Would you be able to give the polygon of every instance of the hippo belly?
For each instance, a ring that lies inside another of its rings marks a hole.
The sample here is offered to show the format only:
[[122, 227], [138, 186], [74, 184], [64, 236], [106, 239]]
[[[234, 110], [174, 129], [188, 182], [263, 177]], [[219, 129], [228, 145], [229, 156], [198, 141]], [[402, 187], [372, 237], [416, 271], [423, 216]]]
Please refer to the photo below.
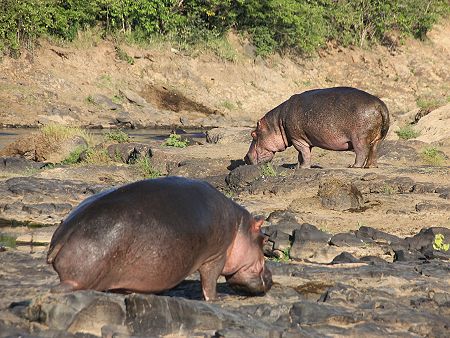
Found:
[[[222, 272], [231, 253], [229, 249], [236, 237], [239, 228], [244, 220], [251, 223], [252, 217], [245, 209], [236, 204], [205, 182], [174, 177], [136, 182], [89, 198], [72, 211], [67, 218], [56, 230], [52, 238], [47, 258], [59, 275], [61, 282], [54, 290], [63, 292], [82, 289], [107, 290], [119, 290], [135, 292], [157, 293], [172, 288], [197, 269], [201, 275], [204, 294], [206, 299], [215, 298], [215, 283]], [[262, 258], [262, 248], [250, 245], [255, 251]], [[234, 266], [230, 273], [234, 274], [240, 269]]]

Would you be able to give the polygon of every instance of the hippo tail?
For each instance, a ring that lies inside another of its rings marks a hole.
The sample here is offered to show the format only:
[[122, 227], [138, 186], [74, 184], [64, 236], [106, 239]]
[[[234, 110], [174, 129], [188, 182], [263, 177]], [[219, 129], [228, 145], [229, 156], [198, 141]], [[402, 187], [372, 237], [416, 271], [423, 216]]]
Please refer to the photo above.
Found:
[[389, 113], [388, 109], [386, 105], [383, 101], [380, 100], [380, 104], [378, 108], [378, 110], [382, 117], [381, 134], [381, 139], [384, 139], [386, 136], [389, 130], [390, 122]]
[[73, 231], [68, 231], [66, 230], [68, 229], [64, 229], [64, 223], [63, 223], [58, 226], [52, 237], [47, 255], [47, 262], [48, 264], [52, 264], [62, 248], [69, 238]]

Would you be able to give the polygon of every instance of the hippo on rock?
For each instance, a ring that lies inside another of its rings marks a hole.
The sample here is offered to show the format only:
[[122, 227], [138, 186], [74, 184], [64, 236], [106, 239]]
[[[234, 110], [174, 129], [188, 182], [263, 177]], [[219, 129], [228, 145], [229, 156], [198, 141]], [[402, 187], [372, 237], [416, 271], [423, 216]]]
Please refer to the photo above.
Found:
[[283, 151], [292, 144], [298, 152], [298, 166], [303, 168], [311, 166], [311, 148], [316, 147], [338, 151], [353, 150], [356, 154], [355, 163], [350, 167], [375, 167], [377, 157], [376, 153], [377, 147], [387, 134], [389, 127], [389, 114], [385, 103], [378, 98], [364, 91], [348, 87], [331, 88], [310, 90], [293, 96], [270, 111], [258, 121], [256, 129], [251, 134], [253, 139], [245, 159], [246, 164], [265, 163], [271, 161], [276, 152]]
[[247, 210], [230, 200], [206, 182], [178, 177], [167, 177], [136, 182], [95, 195], [85, 200], [69, 214], [67, 218], [57, 229], [52, 238], [47, 258], [60, 277], [60, 284], [52, 289], [53, 293], [84, 289], [150, 293], [157, 293], [174, 287], [195, 271], [199, 271], [203, 293], [206, 300], [216, 299], [216, 285], [219, 275], [223, 275], [231, 287], [254, 295], [265, 294], [272, 285], [271, 272], [266, 268], [262, 249], [264, 237], [261, 231], [262, 219], [253, 218]]

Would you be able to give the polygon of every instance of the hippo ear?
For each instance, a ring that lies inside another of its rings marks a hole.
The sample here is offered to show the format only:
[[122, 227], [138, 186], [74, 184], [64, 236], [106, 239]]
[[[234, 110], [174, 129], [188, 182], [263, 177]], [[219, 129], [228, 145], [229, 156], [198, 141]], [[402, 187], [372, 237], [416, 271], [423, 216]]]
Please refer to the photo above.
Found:
[[268, 129], [268, 126], [266, 121], [264, 117], [262, 117], [257, 123], [257, 129], [259, 130], [263, 130]]
[[262, 218], [254, 218], [252, 222], [251, 223], [251, 231], [254, 233], [259, 233], [261, 231], [261, 227], [264, 222], [264, 219]]

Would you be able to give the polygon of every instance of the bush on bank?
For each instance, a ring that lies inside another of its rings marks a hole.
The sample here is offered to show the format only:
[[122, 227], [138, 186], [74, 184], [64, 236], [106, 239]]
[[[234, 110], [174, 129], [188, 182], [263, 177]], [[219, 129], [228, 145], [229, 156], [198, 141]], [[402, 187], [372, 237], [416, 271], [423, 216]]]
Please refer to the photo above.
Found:
[[266, 55], [276, 52], [291, 52], [303, 54], [310, 54], [330, 41], [343, 45], [361, 45], [382, 42], [388, 32], [394, 32], [402, 36], [412, 36], [416, 38], [423, 38], [427, 32], [440, 17], [450, 15], [450, 3], [446, 0], [260, 0], [98, 0], [87, 1], [82, 0], [1, 0], [0, 5], [0, 51], [4, 53], [18, 54], [23, 47], [32, 46], [37, 37], [50, 36], [70, 41], [74, 39], [79, 31], [92, 27], [99, 27], [103, 36], [120, 33], [132, 35], [137, 39], [146, 39], [157, 36], [189, 44], [193, 44], [212, 36], [223, 36], [228, 30], [233, 29], [249, 36], [256, 48], [257, 55]]

